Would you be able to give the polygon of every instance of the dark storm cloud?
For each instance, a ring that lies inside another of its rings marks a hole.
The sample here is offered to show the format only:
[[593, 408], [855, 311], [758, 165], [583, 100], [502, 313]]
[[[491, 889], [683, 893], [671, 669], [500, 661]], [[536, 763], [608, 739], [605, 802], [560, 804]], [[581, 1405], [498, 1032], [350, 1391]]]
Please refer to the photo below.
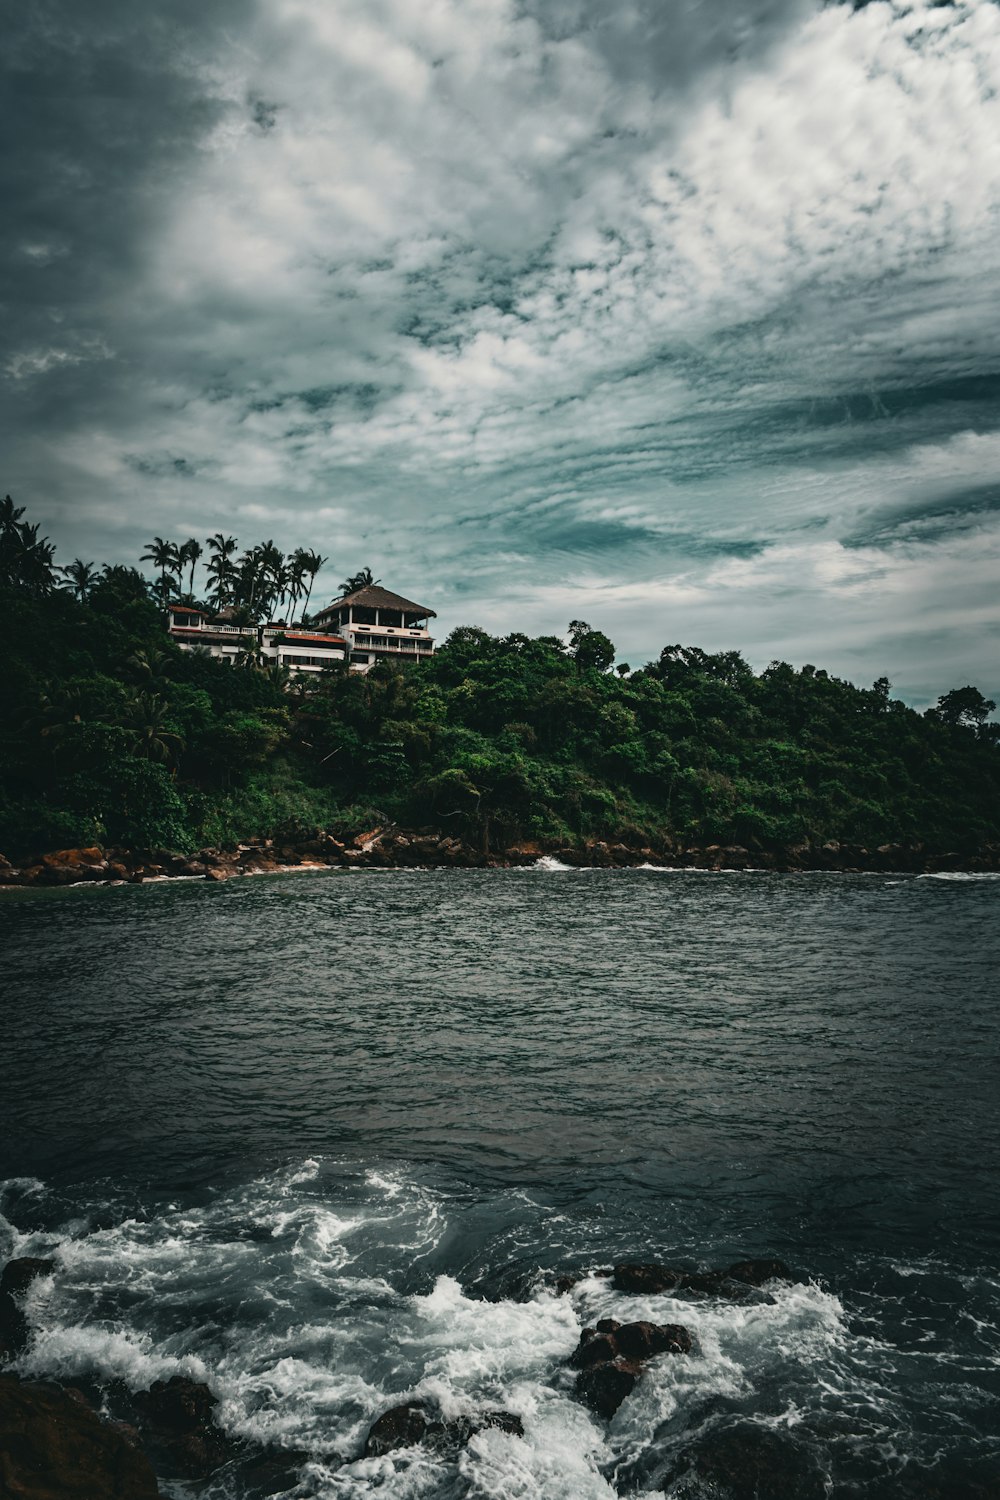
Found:
[[106, 4], [22, 6], [5, 34], [2, 288], [6, 338], [0, 366], [9, 487], [73, 550], [135, 558], [148, 534], [200, 534], [219, 527], [330, 552], [334, 574], [368, 561], [398, 586], [491, 624], [553, 630], [572, 616], [600, 617], [634, 661], [679, 635], [712, 646], [743, 645], [755, 661], [806, 653], [840, 671], [890, 675], [918, 699], [956, 671], [994, 690], [1000, 520], [992, 500], [999, 456], [995, 240], [1000, 211], [1000, 12], [988, 1], [825, 6], [802, 0], [645, 0], [623, 7], [600, 0], [439, 0], [280, 0]]

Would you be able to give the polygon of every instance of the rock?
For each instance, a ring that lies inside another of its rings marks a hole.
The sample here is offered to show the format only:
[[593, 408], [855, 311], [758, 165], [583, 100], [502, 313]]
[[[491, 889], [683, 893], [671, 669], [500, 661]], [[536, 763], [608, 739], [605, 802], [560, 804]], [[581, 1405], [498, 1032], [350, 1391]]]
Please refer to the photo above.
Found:
[[4, 1291], [0, 1296], [0, 1361], [9, 1361], [15, 1359], [24, 1351], [29, 1339], [29, 1330], [26, 1318], [12, 1295]]
[[192, 1475], [206, 1475], [233, 1455], [233, 1445], [215, 1425], [214, 1415], [217, 1399], [206, 1385], [183, 1376], [175, 1376], [166, 1381], [157, 1381], [145, 1392], [137, 1394], [134, 1402], [143, 1432], [150, 1438], [152, 1447], [161, 1449], [182, 1471]]
[[204, 878], [209, 881], [216, 882], [221, 882], [230, 878], [231, 871], [223, 866], [213, 866], [206, 869], [204, 873]]
[[735, 1263], [726, 1269], [696, 1272], [690, 1272], [656, 1263], [645, 1264], [621, 1263], [615, 1266], [612, 1273], [612, 1284], [617, 1291], [641, 1295], [656, 1295], [666, 1292], [686, 1292], [701, 1295], [735, 1295], [735, 1290], [731, 1284], [758, 1287], [773, 1279], [791, 1280], [791, 1272], [784, 1262], [777, 1259], [753, 1259]]
[[35, 1279], [48, 1275], [54, 1270], [55, 1262], [50, 1259], [22, 1257], [9, 1261], [0, 1275], [0, 1294], [11, 1294], [15, 1296], [21, 1296]]
[[158, 1488], [153, 1469], [138, 1444], [137, 1434], [125, 1425], [102, 1421], [79, 1393], [46, 1383], [22, 1382], [10, 1375], [0, 1375], [0, 1494], [13, 1500], [158, 1500]]
[[691, 1335], [682, 1325], [660, 1325], [645, 1321], [621, 1324], [611, 1319], [600, 1320], [595, 1329], [584, 1328], [580, 1342], [570, 1361], [575, 1367], [584, 1369], [620, 1358], [632, 1361], [644, 1362], [662, 1353], [689, 1353], [692, 1347]]
[[426, 1409], [420, 1402], [410, 1402], [389, 1409], [376, 1419], [369, 1431], [364, 1448], [364, 1457], [379, 1457], [400, 1448], [415, 1446], [423, 1441], [430, 1423]]
[[778, 1259], [753, 1259], [736, 1263], [730, 1266], [725, 1274], [731, 1280], [756, 1287], [774, 1279], [790, 1281], [792, 1277], [790, 1270], [784, 1262]]
[[648, 1264], [620, 1263], [613, 1268], [612, 1283], [616, 1290], [639, 1295], [657, 1295], [665, 1292], [685, 1290], [707, 1295], [717, 1293], [721, 1288], [724, 1277], [723, 1272], [690, 1272], [656, 1263]]
[[576, 1382], [576, 1394], [601, 1416], [610, 1417], [631, 1392], [649, 1359], [663, 1353], [690, 1353], [692, 1340], [688, 1330], [679, 1325], [659, 1325], [644, 1321], [622, 1324], [613, 1319], [601, 1319], [594, 1329], [584, 1328], [580, 1342], [570, 1362], [582, 1371]]
[[477, 1430], [482, 1430], [488, 1428], [497, 1429], [511, 1435], [524, 1437], [524, 1426], [522, 1418], [518, 1414], [503, 1410], [491, 1410], [481, 1414], [480, 1424]]
[[608, 1420], [612, 1417], [626, 1398], [634, 1389], [642, 1373], [642, 1365], [637, 1361], [618, 1358], [603, 1362], [581, 1372], [576, 1381], [576, 1394], [596, 1413]]
[[415, 1401], [390, 1408], [375, 1421], [369, 1431], [364, 1450], [364, 1457], [380, 1457], [398, 1449], [420, 1445], [426, 1445], [438, 1450], [453, 1451], [466, 1443], [479, 1432], [491, 1428], [519, 1437], [524, 1437], [523, 1421], [517, 1414], [504, 1410], [488, 1410], [473, 1416], [464, 1416], [447, 1421], [432, 1417], [423, 1402]]

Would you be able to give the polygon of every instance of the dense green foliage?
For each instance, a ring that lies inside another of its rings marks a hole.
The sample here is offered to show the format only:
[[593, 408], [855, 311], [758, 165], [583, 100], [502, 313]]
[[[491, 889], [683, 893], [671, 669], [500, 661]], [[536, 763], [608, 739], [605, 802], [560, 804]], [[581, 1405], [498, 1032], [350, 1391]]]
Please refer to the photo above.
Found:
[[922, 716], [890, 698], [888, 681], [861, 690], [814, 668], [775, 663], [756, 676], [737, 652], [715, 655], [673, 645], [640, 671], [608, 671], [615, 650], [606, 636], [575, 620], [568, 647], [559, 637], [493, 636], [471, 627], [457, 629], [433, 659], [410, 665], [384, 664], [361, 676], [337, 667], [297, 684], [253, 663], [235, 668], [202, 654], [183, 653], [166, 634], [152, 586], [133, 569], [72, 564], [58, 589], [50, 550], [6, 503], [0, 522], [0, 590], [6, 663], [0, 690], [0, 848], [9, 856], [92, 842], [184, 849], [254, 837], [303, 834], [321, 826], [350, 832], [383, 820], [453, 831], [485, 850], [526, 838], [572, 841], [587, 838], [774, 846], [833, 838], [870, 844], [922, 840], [931, 848], [964, 850], [1000, 838], [1000, 726], [986, 721], [993, 706], [972, 687], [957, 688]]

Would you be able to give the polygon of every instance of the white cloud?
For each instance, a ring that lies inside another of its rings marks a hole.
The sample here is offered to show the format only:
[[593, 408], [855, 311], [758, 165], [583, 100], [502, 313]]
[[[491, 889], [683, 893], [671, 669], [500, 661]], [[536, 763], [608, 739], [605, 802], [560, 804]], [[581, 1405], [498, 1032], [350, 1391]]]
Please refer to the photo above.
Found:
[[[400, 586], [443, 595], [475, 576], [479, 617], [504, 626], [510, 574], [518, 575], [539, 629], [606, 609], [632, 655], [650, 654], [666, 635], [795, 656], [804, 640], [820, 665], [843, 652], [873, 676], [890, 647], [919, 694], [936, 660], [927, 621], [978, 664], [989, 661], [997, 615], [971, 547], [994, 544], [960, 494], [995, 482], [999, 444], [979, 406], [926, 393], [999, 368], [995, 247], [1000, 207], [1000, 8], [985, 1], [787, 8], [765, 51], [700, 55], [678, 19], [677, 55], [690, 45], [701, 65], [658, 75], [642, 44], [653, 14], [638, 6], [592, 18], [583, 4], [560, 8], [562, 30], [507, 0], [261, 0], [251, 22], [198, 68], [222, 112], [183, 174], [147, 184], [148, 226], [123, 305], [90, 305], [87, 338], [101, 325], [124, 378], [101, 409], [84, 402], [79, 422], [24, 446], [22, 464], [74, 498], [81, 533], [112, 491], [122, 498], [121, 542], [142, 472], [142, 528], [155, 512], [159, 530], [249, 526], [334, 553], [333, 572], [367, 561]], [[48, 377], [59, 349], [14, 355], [13, 378]], [[956, 512], [934, 537], [923, 511], [940, 516], [952, 494]]]

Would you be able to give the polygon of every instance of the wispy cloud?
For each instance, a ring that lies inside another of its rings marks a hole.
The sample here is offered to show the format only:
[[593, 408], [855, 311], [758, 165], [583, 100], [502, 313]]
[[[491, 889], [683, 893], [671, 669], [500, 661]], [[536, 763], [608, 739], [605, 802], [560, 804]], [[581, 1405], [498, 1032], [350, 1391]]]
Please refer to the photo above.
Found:
[[[1000, 438], [995, 406], [1000, 364], [995, 247], [1000, 209], [1000, 8], [988, 1], [827, 6], [747, 0], [682, 8], [573, 1], [534, 8], [502, 0], [260, 0], [255, 8], [180, 9], [152, 52], [143, 26], [151, 14], [108, 3], [84, 33], [68, 4], [24, 23], [11, 53], [14, 82], [32, 97], [11, 198], [20, 223], [7, 273], [13, 303], [6, 396], [16, 436], [8, 481], [73, 545], [134, 553], [147, 530], [258, 529], [332, 554], [331, 579], [360, 562], [437, 605], [444, 621], [558, 629], [571, 612], [607, 626], [633, 661], [672, 638], [744, 647], [754, 660], [803, 657], [865, 677], [887, 670], [916, 699], [970, 676], [997, 689], [994, 506]], [[60, 92], [48, 108], [38, 79]]]

